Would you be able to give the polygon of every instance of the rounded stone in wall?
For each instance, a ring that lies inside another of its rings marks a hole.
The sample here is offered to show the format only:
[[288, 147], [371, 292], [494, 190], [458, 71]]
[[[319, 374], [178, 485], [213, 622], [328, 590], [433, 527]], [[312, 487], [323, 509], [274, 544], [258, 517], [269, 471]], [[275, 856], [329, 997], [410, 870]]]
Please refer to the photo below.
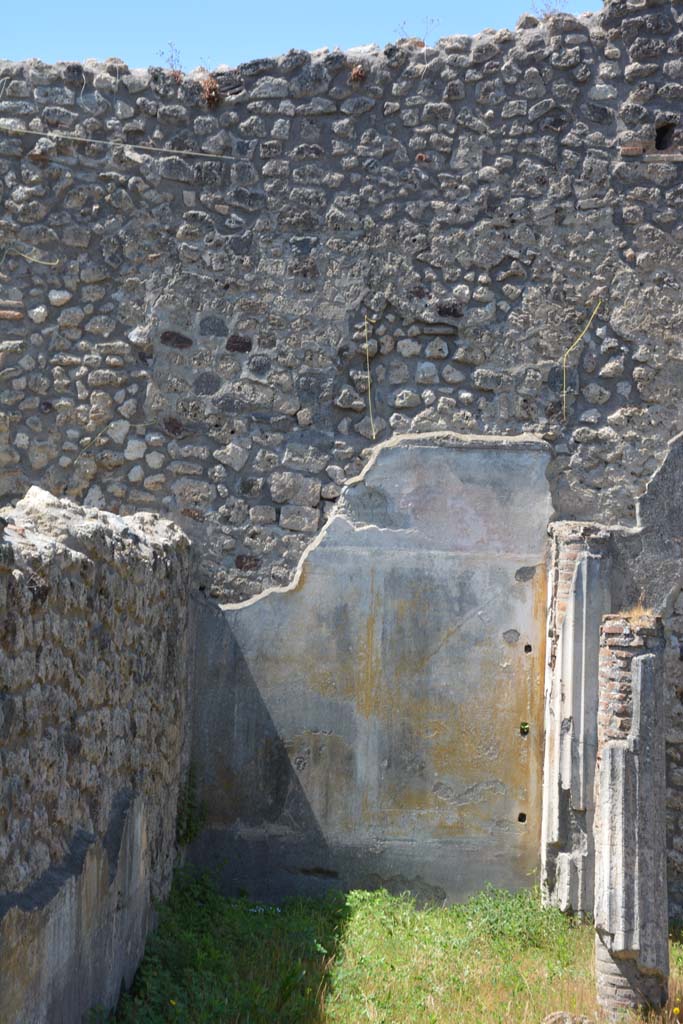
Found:
[[224, 321], [221, 317], [211, 315], [203, 318], [200, 323], [200, 335], [205, 336], [224, 337], [228, 335], [228, 330]]
[[205, 371], [197, 375], [193, 383], [193, 390], [196, 395], [212, 395], [218, 391], [221, 386], [222, 382], [221, 378], [216, 374], [209, 371]]

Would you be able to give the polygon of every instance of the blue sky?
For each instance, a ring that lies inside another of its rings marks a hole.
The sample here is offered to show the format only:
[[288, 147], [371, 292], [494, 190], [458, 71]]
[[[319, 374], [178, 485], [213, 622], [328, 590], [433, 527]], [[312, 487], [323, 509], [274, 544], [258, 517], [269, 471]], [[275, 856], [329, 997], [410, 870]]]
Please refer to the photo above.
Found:
[[[279, 55], [291, 48], [348, 47], [374, 42], [382, 45], [402, 35], [414, 35], [433, 40], [444, 35], [476, 32], [487, 27], [513, 27], [520, 14], [531, 8], [531, 0], [479, 0], [475, 2], [428, 0], [422, 6], [410, 0], [336, 0], [289, 0], [233, 3], [228, 0], [116, 0], [112, 3], [107, 0], [35, 0], [25, 7], [14, 0], [0, 0], [0, 13], [4, 7], [0, 37], [0, 58], [18, 59], [37, 57], [49, 62], [118, 56], [134, 67], [168, 62], [169, 44], [175, 45], [183, 69], [221, 64], [234, 65], [253, 58]], [[569, 0], [566, 9], [575, 13], [600, 7], [602, 0]]]

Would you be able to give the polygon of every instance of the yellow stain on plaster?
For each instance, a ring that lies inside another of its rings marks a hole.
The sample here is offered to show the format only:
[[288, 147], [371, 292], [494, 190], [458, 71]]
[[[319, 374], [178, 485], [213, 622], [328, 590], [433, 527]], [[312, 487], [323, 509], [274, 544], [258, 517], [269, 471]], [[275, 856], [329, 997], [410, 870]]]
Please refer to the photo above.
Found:
[[[544, 695], [546, 652], [547, 574], [545, 565], [538, 564], [533, 578], [532, 619], [536, 627], [536, 641], [534, 648], [528, 683], [529, 691], [529, 716], [528, 720], [531, 724], [530, 734], [526, 737], [529, 747], [528, 754], [529, 758], [528, 777], [529, 794], [536, 807], [540, 807], [540, 799], [542, 783]], [[534, 814], [532, 818], [528, 818], [530, 839], [538, 847], [541, 835], [541, 814]]]
[[382, 637], [377, 635], [378, 617], [381, 623], [381, 599], [376, 586], [375, 569], [370, 570], [370, 587], [369, 608], [365, 623], [363, 642], [359, 655], [358, 687], [356, 693], [356, 707], [359, 714], [367, 718], [382, 713], [383, 681], [381, 670], [381, 659], [378, 642]]
[[[546, 578], [543, 566], [539, 566], [533, 582], [532, 617], [528, 639], [533, 647], [531, 655], [524, 652], [523, 642], [510, 657], [502, 676], [499, 641], [478, 646], [482, 672], [481, 686], [477, 692], [460, 698], [455, 705], [450, 698], [452, 687], [441, 699], [432, 691], [423, 699], [415, 699], [400, 690], [392, 694], [392, 704], [381, 720], [402, 718], [411, 723], [415, 735], [424, 741], [422, 748], [426, 763], [424, 781], [406, 785], [393, 781], [385, 783], [382, 792], [386, 818], [393, 822], [403, 814], [440, 811], [439, 819], [429, 818], [430, 834], [473, 835], [490, 825], [492, 817], [509, 816], [512, 824], [518, 810], [528, 811], [529, 801], [535, 801], [540, 780], [542, 749], [543, 675], [545, 659]], [[433, 779], [457, 779], [457, 787], [461, 792], [492, 775], [492, 769], [502, 788], [485, 789], [464, 807], [445, 809], [442, 799], [433, 790]], [[534, 814], [530, 829], [519, 833], [520, 842], [535, 856], [534, 835], [538, 826]], [[407, 614], [414, 601], [403, 599], [398, 615]], [[520, 733], [521, 722], [530, 722], [531, 728], [527, 736]], [[457, 626], [448, 630], [444, 642], [457, 630]]]
[[[371, 567], [367, 613], [360, 611], [365, 604], [350, 605], [353, 635], [359, 640], [356, 650], [337, 651], [331, 668], [302, 641], [294, 653], [298, 674], [308, 690], [336, 700], [352, 701], [358, 718], [387, 739], [398, 736], [400, 722], [410, 725], [407, 746], [419, 752], [425, 763], [423, 777], [399, 781], [391, 769], [370, 774], [360, 798], [360, 816], [364, 826], [386, 828], [391, 834], [402, 835], [420, 825], [428, 835], [450, 837], [479, 835], [509, 818], [520, 854], [535, 864], [538, 824], [533, 813], [526, 828], [517, 826], [517, 811], [528, 811], [537, 800], [541, 774], [544, 653], [545, 649], [546, 583], [544, 567], [538, 566], [532, 582], [529, 634], [501, 658], [501, 639], [493, 637], [476, 643], [482, 678], [476, 692], [464, 693], [458, 688], [457, 661], [450, 666], [450, 676], [415, 695], [428, 664], [466, 624], [466, 617], [448, 625], [427, 652], [402, 647], [400, 660], [389, 669], [382, 662], [383, 588]], [[353, 785], [342, 780], [358, 761], [358, 750], [337, 749], [299, 775], [314, 812], [330, 824], [351, 830], [358, 826], [352, 807]], [[418, 587], [412, 594], [391, 601], [391, 618], [398, 630], [407, 630], [429, 597]], [[465, 805], [457, 804], [458, 795], [484, 780], [500, 782], [504, 789], [485, 790]], [[454, 790], [454, 803], [433, 790], [440, 781]], [[275, 670], [282, 657], [281, 649], [264, 654]], [[306, 577], [304, 568], [295, 588], [300, 602]], [[524, 721], [531, 723], [529, 734], [522, 738], [519, 726]], [[523, 653], [525, 638], [533, 644], [533, 653]], [[401, 685], [405, 679], [418, 680], [418, 687]], [[262, 677], [274, 679], [269, 670]]]

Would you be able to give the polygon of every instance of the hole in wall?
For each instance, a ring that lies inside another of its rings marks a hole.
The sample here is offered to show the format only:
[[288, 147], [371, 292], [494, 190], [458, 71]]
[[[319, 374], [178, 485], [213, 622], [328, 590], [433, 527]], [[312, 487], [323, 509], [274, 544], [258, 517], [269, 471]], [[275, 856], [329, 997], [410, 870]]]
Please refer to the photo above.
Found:
[[532, 652], [532, 645], [528, 643], [524, 645], [524, 652], [528, 654]]
[[656, 127], [655, 148], [658, 151], [664, 151], [670, 149], [674, 142], [675, 128], [675, 124], [671, 122], [666, 122]]
[[306, 876], [335, 879], [339, 877], [338, 872], [332, 869], [317, 866], [315, 867], [304, 867], [300, 868], [300, 873]]
[[525, 812], [520, 812], [518, 815], [518, 822], [523, 823], [525, 823], [527, 819], [527, 816]]
[[520, 735], [524, 736], [528, 736], [530, 729], [529, 723], [523, 720], [520, 724]]

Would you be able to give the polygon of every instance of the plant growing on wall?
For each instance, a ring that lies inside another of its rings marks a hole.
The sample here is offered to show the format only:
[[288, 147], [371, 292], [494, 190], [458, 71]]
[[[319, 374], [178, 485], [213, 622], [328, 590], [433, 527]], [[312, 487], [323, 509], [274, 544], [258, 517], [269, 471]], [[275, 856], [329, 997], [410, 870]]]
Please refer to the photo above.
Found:
[[568, 0], [538, 0], [532, 4], [532, 13], [542, 21], [554, 15], [563, 13], [567, 11], [568, 4]]
[[202, 97], [210, 110], [219, 105], [221, 97], [220, 94], [219, 83], [213, 75], [208, 75], [202, 81]]
[[188, 771], [187, 778], [181, 786], [179, 791], [176, 824], [176, 838], [179, 845], [184, 846], [189, 845], [200, 833], [205, 823], [207, 815], [205, 805], [198, 798], [197, 789], [196, 766], [191, 762]]
[[166, 49], [162, 49], [158, 51], [159, 57], [164, 61], [164, 65], [169, 69], [174, 79], [178, 82], [181, 80], [184, 74], [179, 50], [173, 41], [169, 41]]

